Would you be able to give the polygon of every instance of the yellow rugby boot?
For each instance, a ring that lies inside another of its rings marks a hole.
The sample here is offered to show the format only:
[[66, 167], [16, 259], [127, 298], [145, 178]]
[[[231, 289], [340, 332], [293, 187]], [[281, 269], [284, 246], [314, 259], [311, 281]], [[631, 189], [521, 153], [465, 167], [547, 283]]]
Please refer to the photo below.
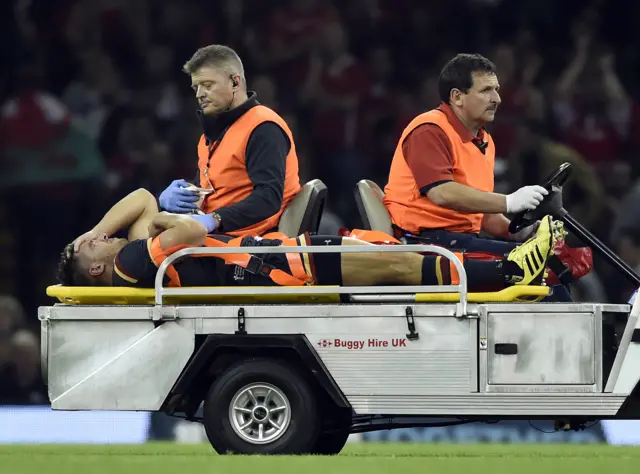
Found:
[[522, 276], [513, 276], [511, 282], [516, 285], [521, 285], [540, 284], [543, 278], [547, 260], [549, 256], [553, 253], [553, 249], [558, 239], [562, 237], [563, 226], [561, 222], [553, 222], [550, 216], [545, 216], [541, 221], [539, 226], [535, 235], [521, 245], [517, 247], [507, 256], [507, 260], [516, 264], [522, 272]]

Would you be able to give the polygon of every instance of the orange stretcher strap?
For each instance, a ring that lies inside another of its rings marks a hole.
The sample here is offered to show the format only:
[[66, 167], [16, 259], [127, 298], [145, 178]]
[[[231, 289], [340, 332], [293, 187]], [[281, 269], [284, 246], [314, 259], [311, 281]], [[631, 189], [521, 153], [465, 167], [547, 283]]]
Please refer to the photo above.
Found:
[[[250, 273], [268, 277], [275, 283], [282, 286], [302, 286], [314, 283], [313, 274], [306, 271], [303, 262], [303, 257], [298, 253], [287, 253], [286, 256], [292, 273], [285, 271], [264, 263], [262, 259], [254, 255], [246, 253], [228, 254], [214, 254], [208, 255], [195, 255], [191, 258], [212, 256], [220, 258], [228, 265], [236, 265], [243, 268]], [[170, 255], [184, 248], [192, 247], [188, 245], [181, 245], [163, 250], [157, 237], [148, 241], [149, 255], [157, 267]], [[240, 247], [242, 237], [235, 238], [226, 243], [211, 237], [205, 237], [204, 247]], [[264, 237], [282, 240], [282, 244], [288, 246], [295, 246], [300, 245], [296, 239], [287, 238], [284, 234], [276, 233], [271, 233]], [[171, 286], [180, 286], [180, 277], [172, 264], [165, 270]], [[308, 240], [306, 235], [299, 238], [301, 239]]]
[[[315, 281], [314, 274], [315, 274], [312, 256], [307, 253], [294, 253], [288, 252], [286, 256], [291, 272], [291, 276], [302, 282], [302, 284], [311, 284]], [[305, 246], [310, 245], [309, 233], [305, 233], [297, 238], [288, 238], [282, 239], [283, 246]], [[275, 270], [273, 271], [281, 272], [280, 270]], [[282, 272], [286, 275], [286, 272]]]

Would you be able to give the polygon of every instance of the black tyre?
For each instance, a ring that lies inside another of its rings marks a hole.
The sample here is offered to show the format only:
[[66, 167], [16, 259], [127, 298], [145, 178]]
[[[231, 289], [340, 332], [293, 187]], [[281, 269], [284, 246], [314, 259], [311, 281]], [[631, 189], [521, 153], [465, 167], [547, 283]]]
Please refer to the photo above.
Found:
[[339, 454], [344, 447], [348, 439], [350, 433], [349, 430], [343, 430], [339, 431], [325, 432], [320, 433], [311, 454], [324, 455], [334, 455]]
[[253, 359], [238, 363], [225, 371], [212, 385], [204, 402], [203, 415], [205, 431], [212, 446], [220, 454], [232, 453], [239, 454], [303, 454], [312, 451], [318, 437], [320, 424], [319, 415], [315, 397], [304, 378], [279, 361], [268, 359]]

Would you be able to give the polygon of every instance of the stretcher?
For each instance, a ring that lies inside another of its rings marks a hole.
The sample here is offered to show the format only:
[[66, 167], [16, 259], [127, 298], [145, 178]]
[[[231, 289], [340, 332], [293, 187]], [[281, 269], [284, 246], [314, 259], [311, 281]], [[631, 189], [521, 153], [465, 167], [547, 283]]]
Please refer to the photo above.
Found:
[[[592, 420], [640, 418], [640, 303], [628, 304], [540, 302], [551, 293], [548, 286], [514, 286], [497, 292], [469, 293], [463, 265], [450, 250], [429, 245], [392, 245], [388, 246], [343, 246], [340, 252], [428, 252], [442, 255], [454, 263], [461, 279], [458, 285], [347, 287], [342, 286], [169, 288], [161, 286], [167, 266], [176, 260], [212, 252], [206, 248], [183, 249], [167, 258], [158, 268], [154, 289], [64, 287], [51, 285], [46, 293], [58, 302], [39, 308], [42, 371], [53, 410], [157, 411], [201, 422], [215, 451], [254, 454], [339, 453], [351, 433], [411, 426], [429, 426], [514, 419], [553, 419], [566, 429], [582, 429]], [[336, 253], [336, 247], [246, 247], [248, 253], [293, 252]], [[222, 247], [217, 253], [230, 253], [235, 250]]]

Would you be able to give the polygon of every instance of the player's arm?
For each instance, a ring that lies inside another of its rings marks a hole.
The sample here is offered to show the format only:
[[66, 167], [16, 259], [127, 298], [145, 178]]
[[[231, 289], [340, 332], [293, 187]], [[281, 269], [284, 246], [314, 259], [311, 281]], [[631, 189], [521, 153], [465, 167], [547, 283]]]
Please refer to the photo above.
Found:
[[110, 236], [123, 229], [129, 228], [129, 240], [134, 240], [148, 237], [148, 226], [153, 216], [158, 213], [155, 197], [147, 190], [141, 188], [132, 192], [115, 204], [92, 230], [97, 233], [104, 233]]
[[186, 245], [198, 246], [203, 244], [206, 236], [206, 230], [202, 224], [187, 215], [179, 215], [162, 212], [154, 215], [151, 219], [146, 232], [148, 236], [154, 237], [153, 241], [149, 238], [131, 241], [115, 257], [113, 282], [113, 286], [130, 286], [146, 288], [152, 288], [155, 283], [157, 268], [154, 258], [154, 252], [168, 250], [177, 246]]
[[128, 240], [144, 239], [149, 237], [148, 228], [153, 216], [158, 213], [158, 209], [155, 197], [145, 189], [141, 188], [132, 192], [115, 204], [92, 229], [79, 237], [74, 242], [74, 246], [76, 250], [83, 241], [87, 241], [100, 235], [105, 234], [110, 237], [121, 230], [128, 229]]
[[207, 229], [198, 221], [187, 215], [181, 215], [164, 212], [160, 212], [153, 217], [148, 227], [148, 232], [150, 236], [158, 238], [162, 249], [168, 249], [179, 245], [200, 246], [204, 244], [207, 233]]

